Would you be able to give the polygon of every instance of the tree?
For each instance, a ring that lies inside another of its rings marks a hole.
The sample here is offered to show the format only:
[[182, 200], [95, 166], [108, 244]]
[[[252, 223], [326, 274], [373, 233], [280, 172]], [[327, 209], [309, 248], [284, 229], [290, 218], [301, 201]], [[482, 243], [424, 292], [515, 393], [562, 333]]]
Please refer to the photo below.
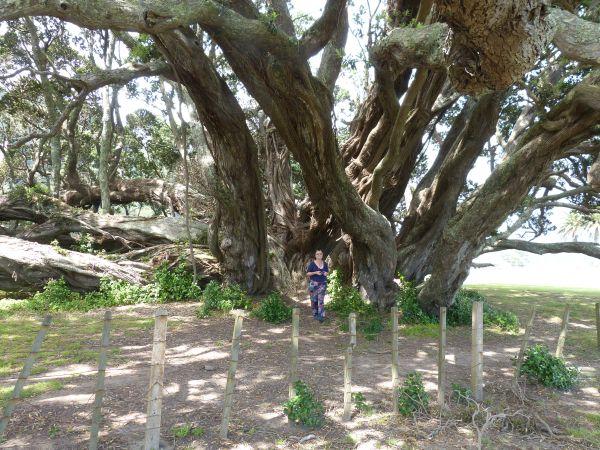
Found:
[[[340, 143], [335, 117], [336, 81], [343, 68], [343, 54], [349, 24], [346, 0], [326, 0], [320, 17], [299, 33], [286, 1], [272, 0], [267, 2], [203, 0], [174, 5], [166, 2], [94, 1], [0, 2], [0, 20], [12, 20], [32, 16], [51, 16], [90, 29], [110, 29], [125, 42], [134, 39], [127, 32], [144, 33], [147, 64], [162, 64], [169, 80], [184, 86], [207, 138], [216, 177], [211, 194], [217, 205], [213, 226], [218, 243], [213, 249], [231, 279], [242, 283], [253, 293], [269, 288], [267, 232], [263, 179], [268, 189], [267, 205], [274, 215], [272, 231], [292, 268], [318, 246], [335, 255], [335, 263], [350, 270], [352, 281], [365, 297], [385, 308], [394, 302], [396, 271], [423, 286], [418, 296], [423, 307], [431, 312], [452, 302], [475, 257], [485, 249], [513, 245], [510, 235], [525, 225], [545, 233], [548, 209], [564, 206], [551, 199], [562, 186], [556, 173], [584, 175], [597, 159], [600, 112], [600, 26], [593, 5], [567, 11], [543, 1], [387, 1], [387, 23], [374, 43], [372, 30], [367, 34], [374, 79]], [[598, 184], [583, 177], [565, 198], [591, 215], [597, 210]], [[252, 98], [263, 120], [262, 135], [250, 130], [237, 88], [239, 82]], [[469, 187], [469, 175], [475, 163], [487, 151], [490, 156], [490, 176], [478, 186]], [[288, 173], [298, 163], [307, 197], [300, 202], [294, 201]], [[320, 65], [314, 73], [309, 60], [322, 51]], [[425, 159], [430, 144], [438, 151], [431, 165]], [[415, 190], [409, 200], [404, 197], [411, 183]], [[569, 158], [579, 161], [564, 171]], [[568, 250], [582, 251], [581, 246], [569, 246]]]

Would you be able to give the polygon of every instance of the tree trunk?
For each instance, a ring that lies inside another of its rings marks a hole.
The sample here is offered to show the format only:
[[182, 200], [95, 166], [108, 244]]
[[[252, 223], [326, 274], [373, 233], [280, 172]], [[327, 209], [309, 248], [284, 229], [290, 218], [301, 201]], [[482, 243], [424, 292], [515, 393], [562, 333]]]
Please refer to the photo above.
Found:
[[141, 275], [141, 270], [128, 264], [118, 264], [94, 255], [69, 251], [48, 245], [44, 245], [6, 236], [0, 236], [0, 289], [10, 291], [41, 289], [51, 279], [63, 278], [73, 289], [85, 291], [98, 288], [101, 278], [108, 277], [126, 281], [135, 284], [141, 284], [145, 281]]
[[[100, 211], [104, 214], [110, 214], [111, 210], [109, 186], [109, 178], [110, 180], [109, 167], [110, 152], [113, 142], [113, 113], [116, 97], [111, 94], [116, 87], [105, 86], [102, 90], [102, 126], [99, 150], [99, 155], [98, 176], [100, 191]], [[104, 59], [105, 69], [111, 69], [114, 55], [116, 39], [113, 33], [109, 31], [107, 38], [109, 41], [105, 51]]]
[[476, 100], [468, 100], [459, 116], [454, 120], [453, 125], [441, 147], [439, 153], [430, 170], [419, 184], [413, 196], [408, 212], [396, 241], [398, 246], [398, 268], [404, 277], [419, 284], [430, 270], [431, 258], [437, 243], [455, 210], [459, 195], [465, 186], [468, 174], [489, 138], [494, 133], [500, 110], [500, 104], [504, 96], [500, 94], [487, 94]]
[[218, 182], [215, 195], [220, 204], [219, 242], [221, 261], [226, 278], [243, 286], [251, 293], [265, 292], [270, 285], [270, 274], [267, 255], [267, 239], [264, 206], [258, 168], [258, 150], [246, 125], [244, 113], [225, 82], [216, 71], [191, 31], [184, 29], [160, 34], [155, 37], [161, 51], [173, 66], [179, 80], [185, 87], [195, 106], [201, 122], [206, 126], [210, 139], [209, 145], [215, 164]]
[[[121, 180], [111, 181], [109, 193], [112, 204], [127, 204], [133, 202], [151, 203], [180, 214], [185, 214], [185, 185], [177, 183], [172, 183], [159, 179], [135, 179]], [[78, 185], [76, 189], [64, 192], [61, 199], [70, 206], [85, 207], [98, 204], [100, 200], [100, 190], [99, 186]], [[192, 209], [192, 216], [202, 216], [204, 211], [207, 200], [205, 196], [197, 192], [192, 191], [189, 196]]]
[[431, 276], [425, 283], [419, 294], [420, 304], [429, 312], [436, 312], [439, 306], [451, 305], [456, 293], [467, 276], [472, 261], [482, 250], [486, 237], [496, 230], [521, 201], [531, 187], [543, 179], [551, 162], [560, 157], [566, 146], [572, 146], [578, 141], [587, 139], [600, 119], [600, 74], [595, 70], [584, 81], [572, 89], [565, 99], [549, 112], [544, 120], [532, 126], [519, 141], [516, 148], [496, 169], [481, 187], [464, 203], [459, 207], [455, 216], [448, 222], [431, 259]]
[[[187, 239], [186, 221], [180, 217], [141, 217], [100, 215], [87, 211], [76, 210], [57, 200], [47, 197], [38, 196], [32, 199], [10, 199], [4, 196], [0, 200], [0, 221], [16, 220], [34, 222], [35, 225], [18, 234], [19, 238], [42, 243], [49, 243], [56, 239], [63, 245], [75, 245], [79, 241], [71, 233], [86, 234], [92, 237], [96, 245], [107, 250], [117, 250], [161, 244], [181, 242]], [[194, 220], [189, 224], [193, 242], [206, 244], [208, 225]]]

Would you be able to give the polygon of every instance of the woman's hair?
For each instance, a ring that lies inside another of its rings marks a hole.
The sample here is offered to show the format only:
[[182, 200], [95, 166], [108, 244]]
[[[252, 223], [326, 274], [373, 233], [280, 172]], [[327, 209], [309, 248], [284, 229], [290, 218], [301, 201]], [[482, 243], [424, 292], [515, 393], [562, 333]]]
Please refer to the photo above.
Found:
[[316, 256], [316, 253], [321, 252], [323, 254], [324, 254], [323, 250], [319, 249], [316, 249], [314, 253]]

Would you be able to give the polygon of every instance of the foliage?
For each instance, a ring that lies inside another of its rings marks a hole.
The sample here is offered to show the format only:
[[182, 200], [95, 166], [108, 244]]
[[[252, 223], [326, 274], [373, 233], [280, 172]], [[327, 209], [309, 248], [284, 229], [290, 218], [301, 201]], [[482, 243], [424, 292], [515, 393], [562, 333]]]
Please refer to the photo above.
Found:
[[268, 322], [277, 324], [289, 321], [292, 317], [292, 308], [287, 306], [283, 301], [280, 294], [277, 292], [273, 292], [260, 302], [260, 306], [252, 311], [253, 316]]
[[322, 403], [316, 399], [314, 394], [310, 387], [302, 381], [299, 380], [294, 383], [294, 387], [296, 395], [292, 398], [283, 404], [284, 408], [284, 412], [290, 421], [314, 428], [321, 427], [324, 422], [324, 407]]
[[470, 388], [464, 387], [457, 383], [452, 383], [451, 386], [452, 395], [452, 399], [458, 403], [467, 403], [468, 399], [472, 397], [472, 392]]
[[92, 254], [94, 253], [93, 245], [94, 241], [90, 235], [86, 233], [81, 233], [81, 234], [75, 246], [75, 251], [83, 253], [87, 253]]
[[154, 279], [158, 289], [158, 297], [160, 302], [166, 302], [192, 300], [199, 299], [201, 295], [201, 288], [194, 282], [193, 275], [186, 267], [185, 263], [183, 260], [175, 267], [170, 267], [167, 262], [160, 265], [156, 270], [154, 274]]
[[205, 288], [202, 294], [203, 305], [198, 309], [197, 313], [200, 318], [206, 317], [214, 311], [229, 311], [233, 309], [250, 309], [251, 305], [251, 301], [238, 284], [227, 284], [221, 285], [213, 280]]
[[527, 349], [524, 356], [524, 360], [520, 370], [520, 374], [525, 374], [530, 378], [545, 386], [565, 390], [572, 388], [577, 382], [579, 374], [579, 370], [574, 367], [569, 367], [562, 358], [559, 358], [551, 354], [546, 346], [538, 344]]
[[205, 433], [204, 428], [200, 427], [194, 427], [193, 424], [186, 423], [180, 426], [175, 426], [171, 428], [171, 434], [176, 438], [185, 438], [189, 436], [202, 437]]
[[426, 392], [423, 384], [421, 375], [417, 372], [410, 372], [404, 382], [402, 387], [398, 391], [398, 410], [400, 414], [407, 416], [427, 412], [429, 408], [429, 394]]
[[37, 183], [30, 187], [25, 185], [18, 185], [13, 188], [8, 194], [9, 200], [13, 201], [22, 200], [28, 203], [34, 201], [37, 195], [42, 195], [47, 196], [50, 194], [47, 186]]
[[373, 412], [373, 406], [367, 403], [364, 394], [361, 392], [353, 392], [352, 395], [352, 401], [357, 410], [368, 415]]
[[[509, 311], [500, 310], [491, 306], [485, 299], [483, 295], [474, 290], [465, 289], [461, 289], [456, 296], [454, 303], [447, 309], [447, 324], [450, 326], [457, 326], [470, 325], [472, 320], [472, 310], [473, 302], [480, 301], [484, 303], [484, 324], [497, 326], [503, 330], [516, 333], [519, 331], [519, 321], [517, 315]], [[425, 325], [439, 322], [438, 318], [431, 316], [423, 311], [418, 300], [416, 288], [411, 283], [401, 279], [402, 283], [400, 291], [397, 298], [397, 304], [401, 313], [400, 323], [409, 324], [418, 324]]]
[[365, 301], [356, 289], [343, 283], [343, 277], [340, 271], [336, 269], [329, 275], [328, 288], [328, 292], [331, 300], [327, 305], [328, 309], [337, 313], [340, 320], [340, 327], [342, 331], [348, 331], [348, 315], [353, 312], [357, 314], [357, 331], [363, 334], [367, 340], [374, 339], [376, 335], [383, 331], [384, 327], [381, 317], [374, 305]]
[[28, 302], [27, 307], [32, 310], [37, 311], [87, 311], [97, 308], [103, 308], [140, 303], [152, 303], [157, 301], [156, 286], [151, 284], [143, 286], [134, 285], [122, 280], [101, 279], [99, 291], [82, 294], [71, 289], [63, 278], [56, 280], [49, 280], [43, 290], [35, 294]]
[[399, 322], [406, 324], [427, 324], [436, 322], [435, 318], [431, 317], [422, 309], [417, 296], [417, 291], [413, 284], [402, 277], [400, 277], [401, 284], [396, 303], [398, 307], [400, 315]]

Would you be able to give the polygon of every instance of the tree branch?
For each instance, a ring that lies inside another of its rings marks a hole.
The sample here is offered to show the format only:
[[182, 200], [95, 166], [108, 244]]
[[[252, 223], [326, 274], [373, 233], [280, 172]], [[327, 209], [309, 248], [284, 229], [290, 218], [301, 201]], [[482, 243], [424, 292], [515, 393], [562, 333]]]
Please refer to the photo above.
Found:
[[579, 253], [596, 258], [600, 258], [600, 244], [593, 242], [570, 242], [548, 243], [537, 243], [520, 240], [507, 239], [498, 241], [491, 247], [485, 249], [484, 252], [490, 252], [511, 249], [524, 251], [540, 255], [550, 253]]
[[345, 8], [335, 32], [331, 40], [325, 48], [320, 65], [317, 76], [332, 94], [340, 72], [348, 33], [348, 15], [347, 8]]
[[300, 41], [300, 46], [302, 53], [306, 58], [310, 58], [319, 52], [331, 39], [345, 11], [346, 4], [346, 0], [327, 0], [323, 13], [303, 35]]

